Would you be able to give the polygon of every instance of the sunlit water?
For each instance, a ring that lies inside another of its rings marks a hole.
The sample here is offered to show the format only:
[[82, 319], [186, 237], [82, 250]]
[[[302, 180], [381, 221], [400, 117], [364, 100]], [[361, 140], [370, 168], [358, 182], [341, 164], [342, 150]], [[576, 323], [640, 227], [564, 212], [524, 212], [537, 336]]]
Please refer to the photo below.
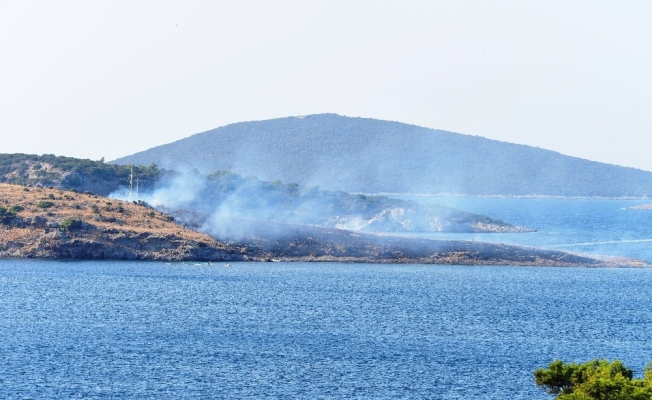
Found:
[[644, 365], [652, 359], [652, 269], [620, 269], [487, 267], [281, 263], [240, 263], [204, 265], [133, 262], [73, 262], [0, 260], [0, 399], [105, 398], [249, 398], [498, 399], [545, 399], [550, 397], [534, 386], [531, 372], [557, 358], [579, 361], [600, 357], [622, 359], [640, 375]]
[[[0, 260], [0, 398], [35, 399], [66, 398], [214, 398], [545, 399], [550, 397], [534, 386], [531, 372], [553, 360], [584, 361], [597, 357], [622, 359], [640, 375], [644, 365], [652, 359], [652, 269], [620, 269], [412, 266], [322, 264], [240, 263], [205, 265], [128, 262], [69, 262]], [[626, 209], [643, 201], [524, 199], [414, 198], [421, 202], [435, 201], [540, 230], [529, 234], [425, 234], [429, 237], [482, 240], [641, 258], [652, 262], [652, 212]]]
[[641, 204], [652, 203], [652, 200], [555, 199], [492, 198], [400, 196], [421, 203], [436, 203], [458, 208], [465, 211], [483, 214], [514, 224], [537, 229], [535, 233], [521, 233], [449, 234], [435, 233], [417, 234], [421, 236], [431, 238], [475, 240], [516, 244], [557, 249], [557, 250], [637, 258], [652, 262], [652, 210], [633, 210], [629, 207]]

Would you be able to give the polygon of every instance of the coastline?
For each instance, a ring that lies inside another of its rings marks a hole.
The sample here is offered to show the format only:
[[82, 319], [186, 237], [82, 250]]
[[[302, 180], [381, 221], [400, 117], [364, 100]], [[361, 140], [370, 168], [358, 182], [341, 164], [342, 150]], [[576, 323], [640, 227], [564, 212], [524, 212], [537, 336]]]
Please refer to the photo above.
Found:
[[638, 200], [643, 201], [652, 200], [652, 197], [622, 196], [611, 197], [605, 196], [565, 196], [543, 195], [536, 194], [522, 195], [477, 195], [454, 193], [414, 193], [410, 192], [406, 193], [390, 192], [367, 193], [361, 192], [355, 192], [354, 194], [373, 196], [400, 197], [438, 197], [461, 198], [502, 198], [525, 199], [549, 199], [572, 200]]
[[306, 262], [377, 263], [470, 265], [571, 266], [611, 267], [618, 266], [647, 266], [645, 262], [629, 259], [597, 258], [560, 251], [494, 243], [457, 240], [440, 240], [367, 233], [332, 228], [274, 223], [258, 223], [250, 236], [229, 241], [213, 237], [181, 225], [170, 215], [151, 208], [144, 203], [115, 200], [91, 194], [50, 188], [29, 188], [16, 185], [0, 184], [0, 191], [3, 211], [0, 219], [0, 258], [80, 259], [85, 260], [240, 261], [268, 261], [272, 260]]

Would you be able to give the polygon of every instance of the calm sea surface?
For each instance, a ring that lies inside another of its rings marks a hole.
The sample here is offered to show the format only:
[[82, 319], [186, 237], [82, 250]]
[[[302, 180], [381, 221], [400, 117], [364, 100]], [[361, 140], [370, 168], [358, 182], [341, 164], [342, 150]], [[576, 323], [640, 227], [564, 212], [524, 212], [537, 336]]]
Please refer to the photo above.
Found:
[[[652, 269], [537, 268], [281, 263], [181, 264], [130, 262], [66, 262], [27, 260], [0, 260], [0, 398], [21, 399], [87, 398], [172, 398], [254, 398], [493, 399], [550, 399], [534, 385], [531, 372], [553, 360], [584, 361], [594, 358], [620, 358], [640, 375], [645, 364], [652, 359]], [[621, 210], [633, 202], [555, 203], [547, 211], [527, 211], [526, 200], [495, 199], [492, 216], [541, 229], [535, 234], [503, 236], [511, 241], [547, 246], [609, 250], [615, 254], [650, 258], [650, 213]], [[641, 225], [627, 228], [633, 219]], [[582, 234], [582, 226], [594, 226]], [[617, 242], [598, 245], [580, 243]]]
[[628, 208], [636, 205], [652, 203], [651, 200], [547, 199], [495, 198], [438, 197], [402, 196], [398, 198], [414, 200], [420, 203], [436, 203], [458, 208], [465, 211], [488, 215], [513, 224], [538, 229], [533, 233], [505, 233], [463, 234], [429, 233], [417, 235], [421, 237], [488, 241], [517, 244], [557, 249], [557, 250], [638, 258], [652, 262], [652, 210], [633, 210]]
[[652, 356], [652, 269], [616, 269], [354, 265], [335, 264], [233, 263], [229, 266], [127, 262], [65, 262], [0, 260], [0, 398], [217, 398], [542, 399], [549, 398], [534, 386], [531, 372], [557, 358], [581, 361], [599, 357], [622, 359], [639, 373]]

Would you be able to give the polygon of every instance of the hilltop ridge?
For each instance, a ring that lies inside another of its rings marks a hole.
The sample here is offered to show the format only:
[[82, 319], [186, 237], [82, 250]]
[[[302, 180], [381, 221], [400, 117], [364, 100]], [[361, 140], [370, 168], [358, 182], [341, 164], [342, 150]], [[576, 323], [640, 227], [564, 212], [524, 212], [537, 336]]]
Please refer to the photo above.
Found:
[[524, 195], [614, 197], [652, 197], [652, 172], [589, 161], [548, 150], [396, 122], [362, 118], [353, 118], [330, 114], [319, 114], [230, 124], [112, 161], [116, 164], [157, 164], [166, 169], [195, 168], [203, 172], [228, 170], [247, 176], [252, 175], [264, 180], [279, 180], [327, 189], [369, 193], [451, 193], [471, 195]]

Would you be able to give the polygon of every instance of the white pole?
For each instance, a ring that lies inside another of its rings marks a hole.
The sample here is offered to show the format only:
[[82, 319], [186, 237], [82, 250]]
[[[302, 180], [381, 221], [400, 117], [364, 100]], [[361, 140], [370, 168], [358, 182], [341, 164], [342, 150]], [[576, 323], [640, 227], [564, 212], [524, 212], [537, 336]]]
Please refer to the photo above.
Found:
[[129, 185], [129, 201], [132, 201], [132, 196], [133, 178], [133, 163], [131, 166], [130, 180]]

